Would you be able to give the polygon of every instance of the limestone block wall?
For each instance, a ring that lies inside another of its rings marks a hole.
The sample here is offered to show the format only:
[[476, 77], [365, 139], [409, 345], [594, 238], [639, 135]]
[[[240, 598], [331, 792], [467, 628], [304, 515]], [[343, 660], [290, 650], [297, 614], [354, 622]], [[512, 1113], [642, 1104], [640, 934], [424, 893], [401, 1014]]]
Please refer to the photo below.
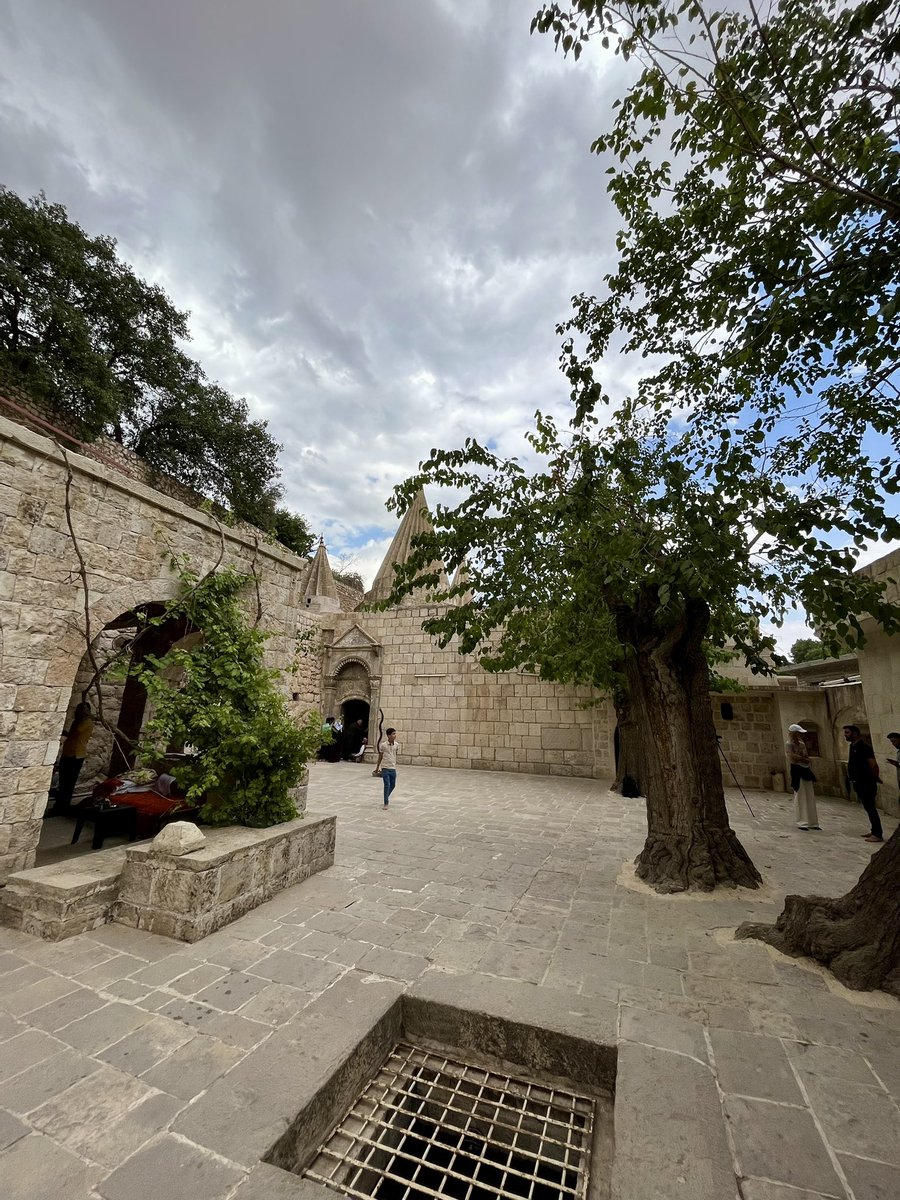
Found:
[[[93, 733], [87, 748], [85, 763], [79, 776], [78, 787], [106, 776], [112, 754], [113, 744], [112, 733], [96, 722]], [[78, 669], [64, 720], [64, 728], [68, 729], [73, 719], [75, 709], [94, 674], [89, 657], [85, 654]], [[118, 721], [124, 689], [124, 681], [118, 680], [103, 680], [100, 684], [105, 719], [114, 724]], [[114, 652], [114, 643], [122, 634], [122, 630], [104, 630], [94, 641], [95, 656], [99, 664], [106, 662]], [[93, 691], [89, 699], [95, 712], [97, 707]]]
[[[880, 767], [884, 786], [879, 788], [878, 805], [891, 815], [900, 816], [896, 769], [886, 761], [888, 757], [897, 757], [886, 737], [889, 732], [900, 731], [900, 637], [887, 635], [870, 619], [863, 619], [863, 625], [867, 638], [865, 646], [859, 650], [859, 668], [872, 742]], [[861, 570], [865, 574], [887, 582], [886, 598], [896, 603], [900, 597], [900, 550], [896, 550]]]
[[305, 561], [243, 528], [221, 529], [210, 516], [86, 457], [63, 451], [56, 443], [0, 416], [0, 849], [0, 877], [32, 865], [54, 761], [76, 677], [86, 646], [84, 599], [78, 576], [79, 564], [67, 526], [65, 511], [66, 479], [70, 470], [70, 512], [89, 579], [92, 636], [138, 604], [167, 601], [178, 593], [179, 582], [169, 563], [172, 555], [187, 555], [195, 568], [210, 569], [219, 558], [246, 572], [255, 560], [261, 575], [262, 627], [271, 634], [266, 651], [267, 664], [283, 671], [285, 692], [290, 687]]
[[406, 762], [419, 765], [607, 778], [614, 774], [613, 749], [614, 714], [607, 700], [592, 708], [579, 707], [592, 696], [591, 690], [548, 683], [525, 673], [488, 674], [472, 659], [459, 656], [453, 644], [442, 650], [421, 628], [423, 621], [437, 610], [432, 606], [407, 605], [380, 613], [356, 613], [352, 618], [329, 615], [326, 623], [336, 640], [356, 622], [383, 649], [381, 669], [377, 682], [386, 724], [396, 726]]
[[[778, 711], [773, 690], [760, 688], [739, 693], [722, 693], [712, 697], [714, 722], [717, 734], [721, 736], [721, 748], [742, 786], [757, 789], [770, 789], [772, 771], [784, 771], [784, 753], [778, 727]], [[734, 780], [728, 767], [723, 760], [723, 777], [726, 787], [734, 785]], [[726, 720], [727, 706], [731, 707], [732, 718]]]
[[290, 673], [291, 706], [298, 716], [312, 709], [320, 709], [321, 675], [321, 627], [316, 615], [305, 609], [299, 609], [298, 615], [297, 642]]

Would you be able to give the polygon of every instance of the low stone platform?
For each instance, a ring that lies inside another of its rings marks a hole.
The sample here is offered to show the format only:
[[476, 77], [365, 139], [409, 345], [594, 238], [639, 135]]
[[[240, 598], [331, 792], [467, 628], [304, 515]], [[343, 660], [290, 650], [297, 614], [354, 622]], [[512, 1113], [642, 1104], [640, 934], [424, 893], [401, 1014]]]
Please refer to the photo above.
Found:
[[126, 846], [118, 846], [61, 862], [17, 872], [9, 876], [0, 892], [0, 923], [53, 942], [95, 929], [113, 919], [112, 910], [118, 896], [119, 881], [125, 865]]
[[265, 829], [237, 827], [205, 829], [206, 846], [182, 856], [157, 853], [152, 842], [127, 847], [114, 918], [120, 923], [186, 942], [197, 942], [289, 887], [334, 864], [335, 816], [309, 816]]
[[180, 857], [153, 853], [152, 841], [103, 850], [68, 861], [14, 873], [0, 892], [0, 924], [52, 941], [66, 939], [114, 921], [188, 942], [197, 941], [301, 881], [333, 864], [336, 817], [311, 815], [267, 829], [236, 827], [204, 829], [206, 846]]

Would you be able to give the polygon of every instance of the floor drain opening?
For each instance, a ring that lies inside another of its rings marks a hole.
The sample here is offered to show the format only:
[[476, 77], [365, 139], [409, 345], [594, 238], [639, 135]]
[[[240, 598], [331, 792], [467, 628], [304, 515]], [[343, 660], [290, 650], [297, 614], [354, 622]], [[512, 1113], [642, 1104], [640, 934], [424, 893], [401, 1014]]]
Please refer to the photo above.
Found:
[[416, 1200], [439, 1197], [467, 1200], [502, 1197], [518, 1200], [558, 1200], [562, 1197], [586, 1197], [594, 1111], [594, 1100], [543, 1084], [515, 1078], [400, 1042], [304, 1173], [307, 1177], [362, 1200]]

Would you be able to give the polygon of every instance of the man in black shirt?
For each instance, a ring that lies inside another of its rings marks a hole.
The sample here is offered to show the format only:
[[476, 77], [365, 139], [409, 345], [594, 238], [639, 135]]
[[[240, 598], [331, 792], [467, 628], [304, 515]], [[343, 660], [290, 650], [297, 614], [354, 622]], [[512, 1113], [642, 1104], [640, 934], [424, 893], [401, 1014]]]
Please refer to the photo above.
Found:
[[879, 768], [871, 745], [867, 743], [856, 725], [843, 726], [843, 733], [846, 741], [850, 743], [848, 759], [848, 778], [870, 820], [871, 832], [864, 836], [865, 840], [875, 843], [883, 842], [883, 830], [876, 802], [877, 787], [880, 780]]

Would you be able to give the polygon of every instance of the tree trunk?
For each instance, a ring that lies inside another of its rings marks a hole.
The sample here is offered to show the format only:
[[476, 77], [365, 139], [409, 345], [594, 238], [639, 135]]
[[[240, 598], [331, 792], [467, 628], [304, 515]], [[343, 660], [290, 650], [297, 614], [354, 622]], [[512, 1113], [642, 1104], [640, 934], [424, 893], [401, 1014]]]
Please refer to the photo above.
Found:
[[648, 836], [636, 863], [638, 876], [662, 893], [741, 886], [757, 888], [762, 878], [729, 825], [709, 692], [709, 667], [702, 650], [710, 611], [703, 601], [686, 601], [681, 616], [671, 628], [658, 629], [658, 603], [654, 594], [617, 613], [619, 638], [627, 650], [625, 666], [630, 704], [640, 741], [642, 791], [647, 800]]
[[643, 773], [641, 759], [641, 741], [634, 713], [627, 692], [623, 689], [615, 691], [614, 704], [617, 719], [616, 734], [616, 777], [611, 789], [627, 797], [634, 797], [642, 795], [641, 781]]
[[887, 843], [874, 855], [854, 888], [844, 896], [837, 898], [789, 895], [775, 925], [746, 923], [737, 928], [736, 937], [758, 939], [793, 957], [808, 956], [830, 967], [837, 980], [855, 990], [881, 988], [900, 998], [900, 830], [899, 826]]

